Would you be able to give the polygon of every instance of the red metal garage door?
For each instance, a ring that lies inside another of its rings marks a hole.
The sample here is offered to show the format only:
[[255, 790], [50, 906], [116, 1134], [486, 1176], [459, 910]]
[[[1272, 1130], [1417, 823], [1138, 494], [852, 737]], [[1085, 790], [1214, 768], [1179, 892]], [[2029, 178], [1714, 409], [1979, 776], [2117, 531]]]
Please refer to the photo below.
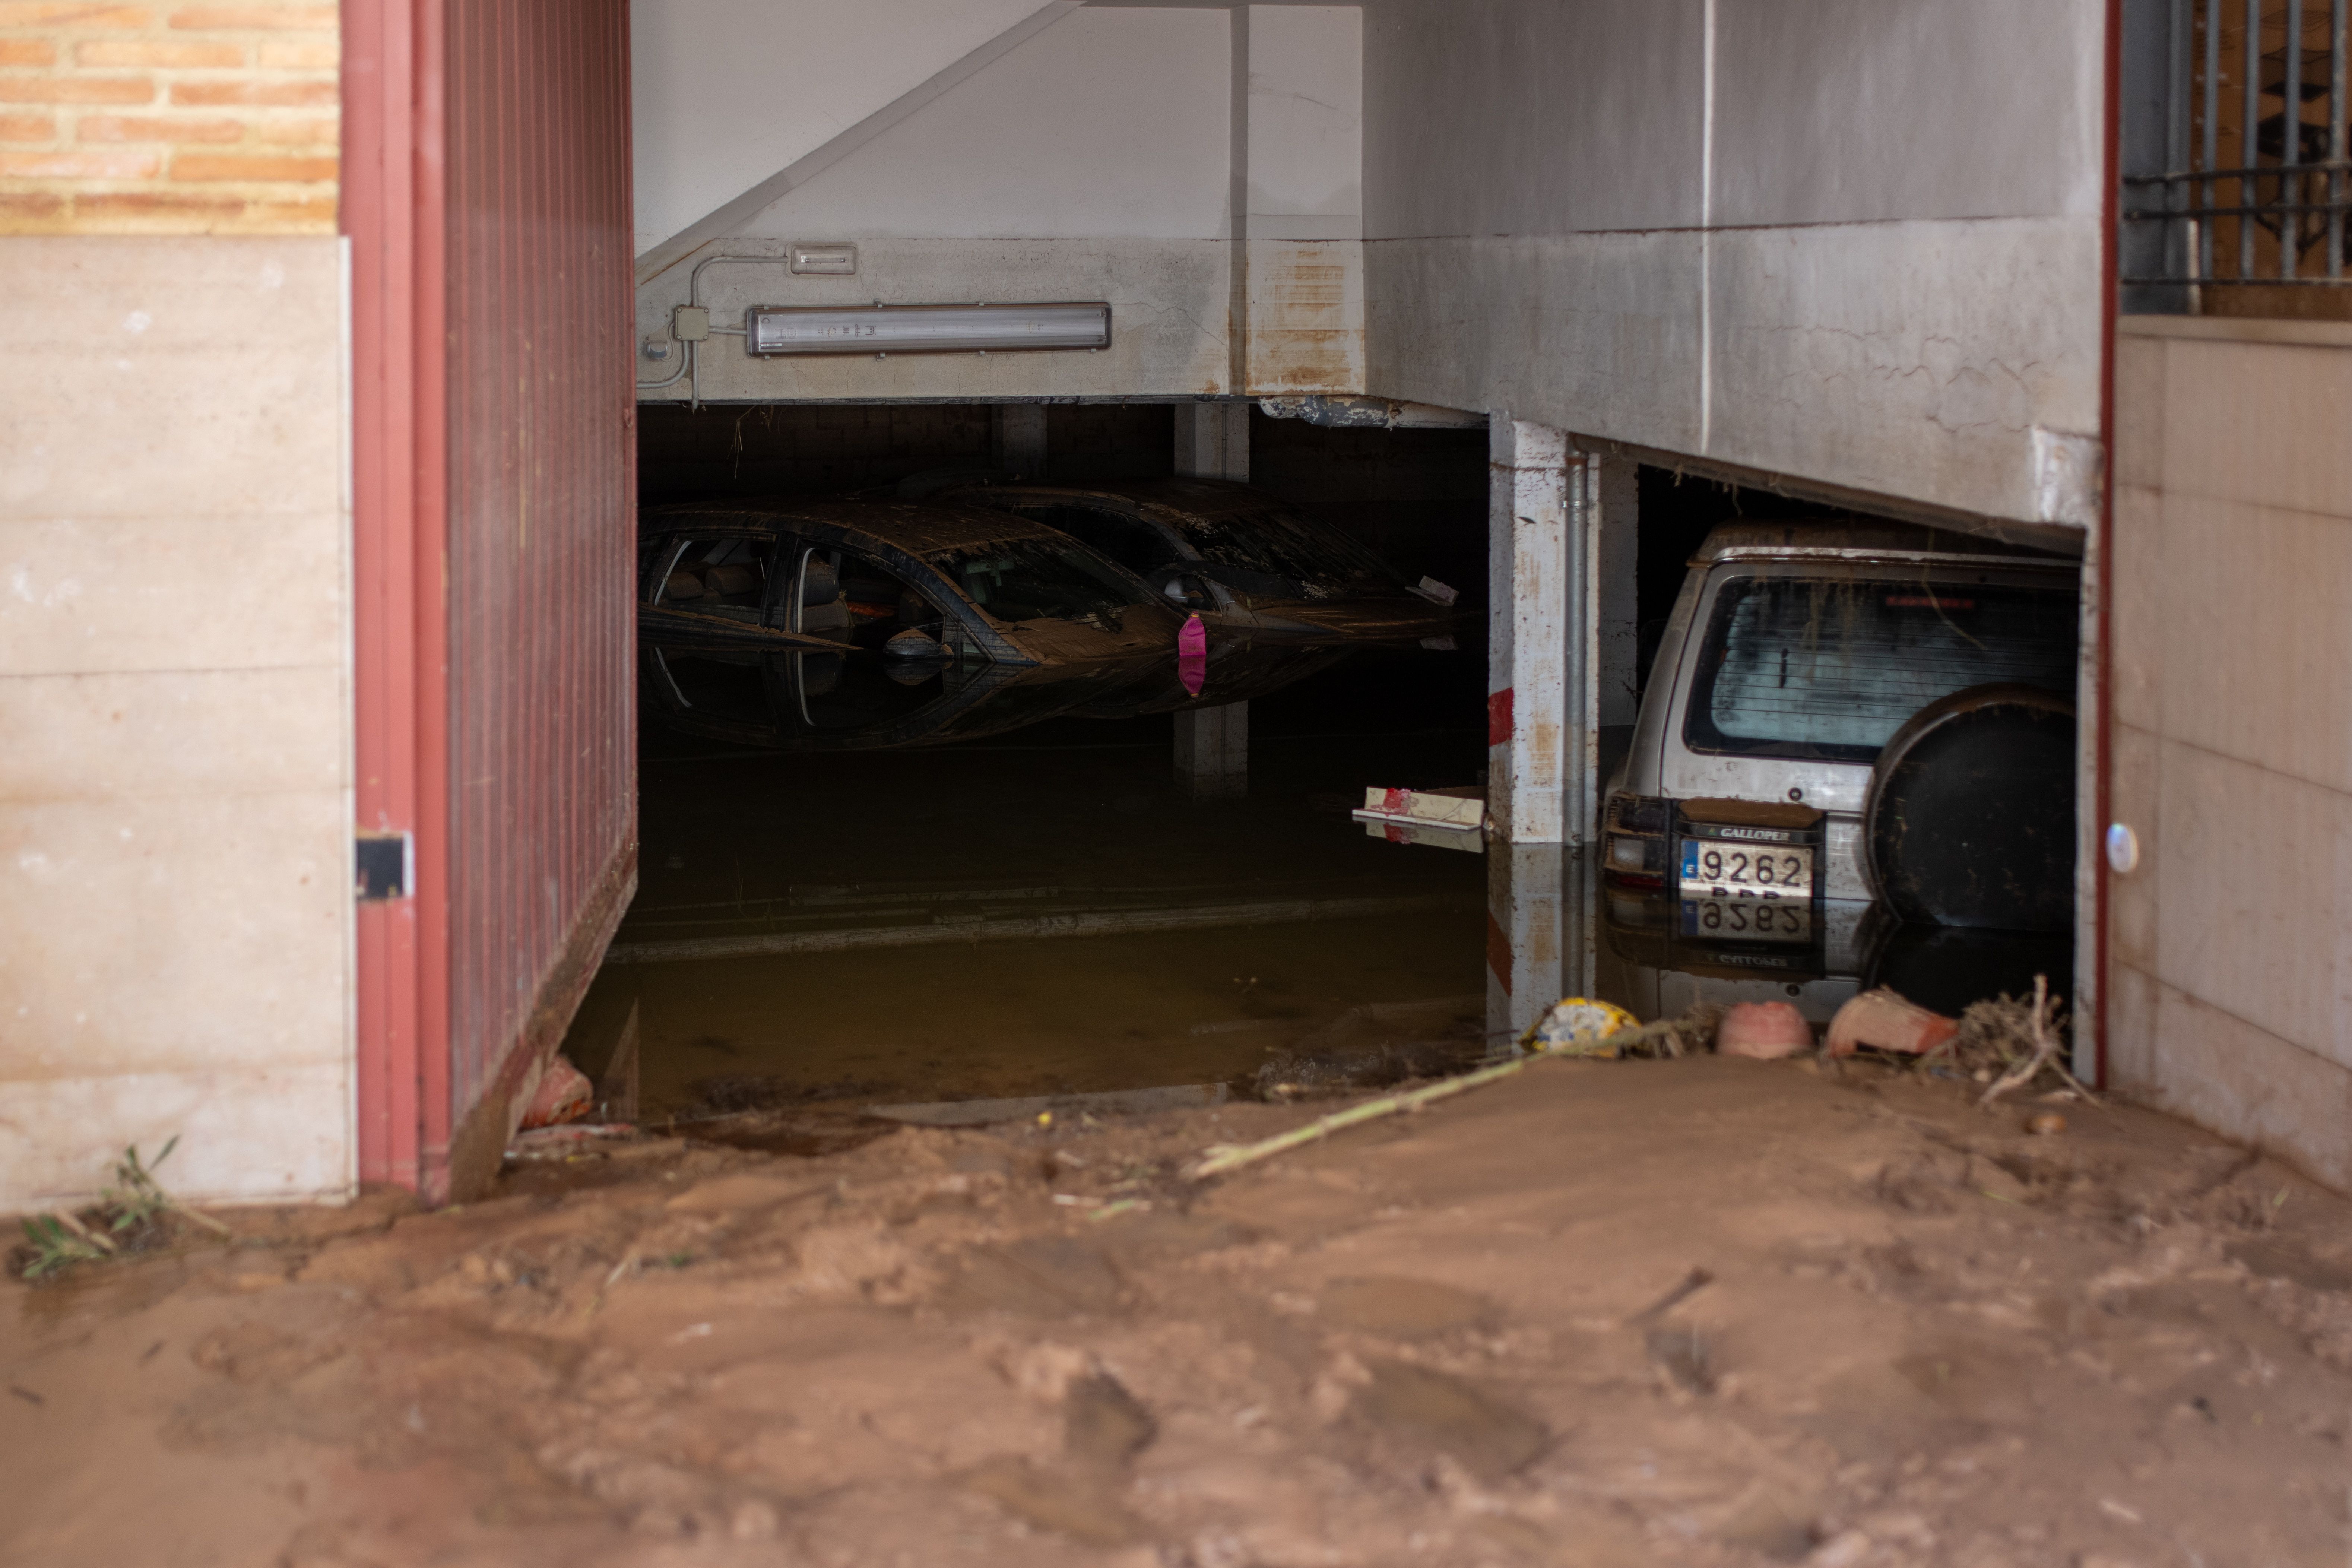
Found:
[[362, 900], [358, 940], [361, 1178], [400, 1182], [436, 1199], [471, 1191], [494, 1171], [512, 1099], [559, 1039], [635, 882], [635, 737], [631, 673], [634, 474], [626, 0], [344, 0], [344, 222], [352, 245], [358, 808], [362, 834], [412, 835], [413, 867], [395, 898]]

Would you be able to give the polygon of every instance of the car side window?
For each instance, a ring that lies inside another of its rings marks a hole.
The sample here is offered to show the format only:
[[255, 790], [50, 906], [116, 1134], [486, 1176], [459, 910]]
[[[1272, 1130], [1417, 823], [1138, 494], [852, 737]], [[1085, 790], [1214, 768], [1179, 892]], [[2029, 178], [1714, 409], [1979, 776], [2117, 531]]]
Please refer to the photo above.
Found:
[[736, 618], [758, 619], [766, 592], [773, 548], [761, 542], [740, 539], [674, 542], [667, 547], [671, 558], [653, 601], [662, 605]]
[[[777, 555], [773, 623], [780, 627], [867, 648], [877, 648], [900, 631], [914, 630], [952, 643], [957, 634], [933, 598], [876, 561], [855, 551], [801, 539], [786, 539]], [[796, 620], [791, 613], [794, 582], [799, 583], [801, 601]], [[810, 552], [804, 570], [802, 564], [802, 552]]]
[[1220, 608], [1205, 579], [1198, 573], [1185, 571], [1172, 566], [1163, 568], [1152, 574], [1147, 581], [1172, 605], [1192, 611], [1213, 612]]

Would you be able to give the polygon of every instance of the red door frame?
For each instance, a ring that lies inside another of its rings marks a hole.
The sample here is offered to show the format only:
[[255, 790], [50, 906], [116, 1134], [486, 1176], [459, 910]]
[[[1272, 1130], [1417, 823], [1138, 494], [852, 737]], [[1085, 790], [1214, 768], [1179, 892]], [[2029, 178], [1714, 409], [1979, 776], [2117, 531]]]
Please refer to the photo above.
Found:
[[[2092, 1081], [2098, 1089], [2109, 1087], [2111, 886], [2103, 837], [2111, 816], [2114, 760], [2113, 716], [2116, 333], [2119, 301], [2120, 142], [2123, 0], [2107, 0], [2105, 10], [2102, 163], [2103, 194], [2099, 311], [2098, 427], [2104, 460], [2095, 531], [2092, 590], [2096, 603], [2096, 635], [2092, 651], [2095, 710], [2092, 799], [2088, 803], [2094, 816], [2091, 835], [2093, 916]], [[2078, 972], [2085, 955], [2077, 952]]]
[[358, 1174], [363, 1183], [394, 1183], [439, 1198], [450, 1134], [447, 843], [446, 407], [441, 0], [342, 0], [341, 226], [350, 252], [352, 554], [356, 816], [360, 830], [410, 835], [410, 877], [399, 898], [359, 903], [356, 961]]

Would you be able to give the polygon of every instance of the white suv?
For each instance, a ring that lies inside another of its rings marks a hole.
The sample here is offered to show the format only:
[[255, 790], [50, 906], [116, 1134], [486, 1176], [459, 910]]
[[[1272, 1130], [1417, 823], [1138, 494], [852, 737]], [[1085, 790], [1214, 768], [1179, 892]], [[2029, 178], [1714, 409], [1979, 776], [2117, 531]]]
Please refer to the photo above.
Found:
[[1654, 660], [1628, 756], [1610, 783], [1603, 818], [1603, 871], [1617, 889], [1654, 889], [1679, 902], [1679, 922], [1689, 935], [1781, 944], [1818, 941], [1819, 901], [1871, 899], [1861, 843], [1863, 816], [1881, 748], [1923, 707], [1958, 691], [1987, 685], [2037, 687], [2071, 703], [2076, 688], [2080, 562], [2026, 552], [1970, 536], [1820, 521], [1719, 527], [1694, 559]]

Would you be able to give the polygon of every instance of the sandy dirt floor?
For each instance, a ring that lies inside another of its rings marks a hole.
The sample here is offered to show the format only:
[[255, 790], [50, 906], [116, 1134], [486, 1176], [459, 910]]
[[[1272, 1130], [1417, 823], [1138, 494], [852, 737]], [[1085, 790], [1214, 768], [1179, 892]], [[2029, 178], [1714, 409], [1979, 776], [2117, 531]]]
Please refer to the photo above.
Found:
[[1061, 1564], [1577, 1564], [2334, 1565], [2347, 1561], [2352, 1405], [2352, 1206], [2268, 1162], [2143, 1111], [2067, 1106], [2064, 1133], [2029, 1136], [2026, 1106], [1979, 1113], [1955, 1083], [1709, 1058], [1668, 1063], [1549, 1063], [1415, 1116], [1361, 1129], [1193, 1190], [1171, 1172], [1202, 1148], [1292, 1127], [1336, 1104], [1232, 1106], [1152, 1121], [989, 1131], [904, 1131], [812, 1158], [653, 1138], [599, 1157], [521, 1170], [496, 1200], [429, 1215], [378, 1197], [347, 1211], [232, 1214], [240, 1240], [0, 1290], [0, 1563], [112, 1565]]

